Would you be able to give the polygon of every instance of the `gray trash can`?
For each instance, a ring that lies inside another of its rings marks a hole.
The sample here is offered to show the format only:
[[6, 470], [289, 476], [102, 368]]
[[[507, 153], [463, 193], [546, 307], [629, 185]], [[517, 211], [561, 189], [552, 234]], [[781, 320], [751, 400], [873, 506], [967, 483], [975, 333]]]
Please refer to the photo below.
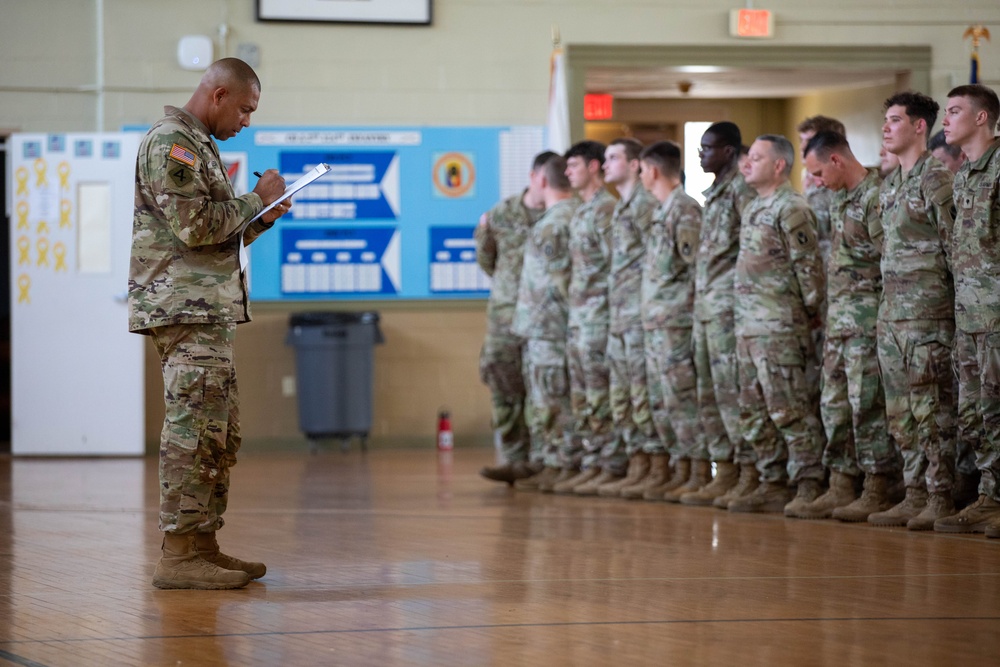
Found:
[[297, 397], [300, 430], [310, 439], [313, 451], [317, 448], [318, 440], [324, 438], [339, 438], [346, 449], [352, 436], [360, 437], [362, 449], [366, 447], [372, 419], [373, 346], [384, 342], [379, 326], [379, 313], [368, 312], [313, 312], [292, 314], [286, 344], [293, 346], [296, 352]]

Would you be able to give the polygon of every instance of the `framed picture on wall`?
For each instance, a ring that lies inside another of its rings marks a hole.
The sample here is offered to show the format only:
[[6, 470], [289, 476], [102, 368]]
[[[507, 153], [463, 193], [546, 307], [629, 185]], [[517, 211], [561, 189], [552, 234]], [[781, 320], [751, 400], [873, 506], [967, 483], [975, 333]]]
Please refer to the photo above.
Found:
[[334, 22], [349, 23], [427, 25], [431, 23], [431, 0], [257, 0], [257, 21]]

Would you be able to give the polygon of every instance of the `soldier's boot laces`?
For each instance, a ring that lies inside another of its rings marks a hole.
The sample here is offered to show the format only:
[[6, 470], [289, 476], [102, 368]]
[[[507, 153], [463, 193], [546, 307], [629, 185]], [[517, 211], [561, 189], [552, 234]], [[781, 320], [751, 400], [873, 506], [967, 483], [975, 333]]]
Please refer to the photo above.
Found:
[[200, 557], [205, 560], [224, 569], [240, 571], [247, 573], [251, 580], [259, 579], [266, 574], [266, 567], [263, 563], [245, 561], [232, 557], [221, 552], [214, 532], [210, 533], [197, 533], [195, 539], [195, 546]]
[[910, 530], [933, 530], [936, 520], [954, 515], [956, 511], [952, 498], [951, 491], [939, 493], [931, 493], [928, 498], [925, 508], [916, 516], [907, 522], [907, 528]]
[[155, 569], [152, 582], [155, 587], [163, 589], [189, 589], [216, 590], [242, 588], [249, 583], [250, 577], [246, 572], [225, 569], [207, 561], [198, 555], [193, 535], [178, 535], [166, 533], [164, 537], [161, 558]]

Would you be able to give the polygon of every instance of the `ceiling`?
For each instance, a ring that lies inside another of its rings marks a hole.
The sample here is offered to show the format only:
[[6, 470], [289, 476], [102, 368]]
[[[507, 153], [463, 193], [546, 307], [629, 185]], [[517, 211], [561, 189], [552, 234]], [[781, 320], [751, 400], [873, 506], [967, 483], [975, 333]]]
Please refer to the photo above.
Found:
[[[899, 72], [895, 70], [843, 69], [735, 68], [700, 66], [654, 68], [588, 67], [586, 77], [586, 92], [611, 94], [618, 98], [789, 98], [817, 92], [841, 89], [852, 89], [895, 83]], [[689, 92], [683, 93], [681, 87], [690, 83]]]

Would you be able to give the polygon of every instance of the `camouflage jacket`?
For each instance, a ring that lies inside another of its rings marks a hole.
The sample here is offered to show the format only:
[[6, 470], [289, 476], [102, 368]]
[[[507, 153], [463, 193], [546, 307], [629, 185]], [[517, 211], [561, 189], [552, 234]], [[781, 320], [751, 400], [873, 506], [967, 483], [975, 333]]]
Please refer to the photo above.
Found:
[[570, 224], [570, 249], [572, 261], [572, 272], [569, 290], [569, 327], [592, 327], [606, 330], [609, 318], [608, 295], [608, 282], [611, 260], [612, 235], [611, 218], [617, 199], [602, 186], [589, 201], [583, 203], [576, 211]]
[[525, 246], [523, 266], [512, 329], [515, 334], [525, 339], [566, 340], [568, 331], [568, 292], [571, 268], [569, 241], [569, 225], [575, 210], [581, 203], [575, 196], [555, 204], [548, 209], [530, 232]]
[[643, 327], [648, 330], [663, 328], [688, 328], [693, 326], [694, 280], [694, 265], [701, 224], [702, 212], [700, 205], [680, 187], [676, 187], [654, 212], [642, 269], [641, 299]]
[[905, 177], [898, 166], [883, 182], [880, 189], [880, 222], [872, 225], [871, 238], [882, 247], [881, 269], [883, 278], [883, 297], [879, 310], [879, 318], [886, 321], [954, 318], [954, 293], [952, 279], [947, 262], [947, 253], [953, 222], [952, 173], [929, 153], [925, 153]]
[[741, 174], [734, 168], [729, 174], [716, 180], [711, 187], [704, 191], [705, 200], [695, 272], [695, 316], [700, 321], [710, 321], [723, 314], [732, 314], [734, 307], [733, 282], [736, 261], [739, 249], [741, 215], [746, 205], [756, 197], [756, 193], [747, 186]]
[[805, 198], [794, 191], [786, 180], [771, 196], [755, 198], [744, 211], [741, 224], [740, 245], [735, 274], [735, 323], [737, 335], [749, 337], [776, 334], [808, 334], [812, 319], [818, 315], [823, 304], [824, 280], [815, 227], [815, 217]]
[[491, 331], [508, 331], [513, 319], [523, 261], [525, 242], [529, 231], [543, 213], [543, 209], [530, 209], [523, 204], [523, 193], [507, 197], [487, 213], [488, 225], [477, 225], [474, 233], [477, 252], [477, 261], [484, 271], [492, 277], [491, 291], [487, 307], [488, 324]]
[[620, 334], [631, 328], [641, 326], [641, 307], [640, 296], [642, 265], [651, 218], [658, 202], [638, 181], [628, 199], [619, 200], [615, 207], [612, 220], [613, 239], [611, 268], [609, 281], [610, 333]]
[[882, 290], [880, 252], [870, 236], [870, 226], [878, 220], [878, 207], [880, 178], [877, 169], [870, 169], [864, 179], [853, 189], [836, 192], [831, 205], [831, 249], [827, 270], [827, 337], [850, 335], [874, 335], [879, 302]]
[[[148, 333], [148, 328], [181, 323], [249, 322], [250, 314], [246, 276], [239, 266], [239, 231], [244, 222], [262, 210], [263, 204], [258, 194], [249, 193], [236, 198], [217, 146], [205, 125], [182, 109], [167, 106], [164, 117], [154, 124], [140, 144], [137, 160], [132, 245], [128, 285], [129, 331]], [[247, 228], [242, 239], [247, 245], [272, 225], [257, 221]]]
[[830, 208], [835, 198], [836, 193], [823, 186], [813, 184], [805, 189], [803, 193], [813, 211], [817, 221], [817, 237], [821, 248], [824, 252], [828, 252], [832, 233], [831, 230], [832, 220]]
[[954, 180], [954, 201], [957, 212], [952, 244], [953, 252], [952, 266], [955, 280], [955, 309], [956, 325], [960, 330], [970, 333], [1000, 332], [1000, 196], [998, 182], [1000, 178], [1000, 138], [976, 162], [963, 164]]

